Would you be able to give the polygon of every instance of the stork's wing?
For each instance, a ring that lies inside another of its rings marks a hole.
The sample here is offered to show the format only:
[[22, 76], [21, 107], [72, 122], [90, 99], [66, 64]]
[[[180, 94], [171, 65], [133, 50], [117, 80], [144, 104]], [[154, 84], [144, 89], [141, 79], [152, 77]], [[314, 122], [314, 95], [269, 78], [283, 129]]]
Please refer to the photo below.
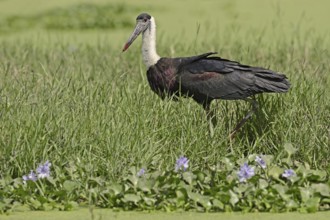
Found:
[[179, 68], [177, 81], [179, 81], [184, 91], [189, 91], [189, 93], [194, 94], [204, 95], [211, 98], [232, 99], [242, 99], [255, 94], [263, 92], [285, 92], [289, 89], [290, 85], [285, 76], [276, 72], [262, 68], [243, 65], [237, 62], [223, 59], [219, 57], [206, 57], [201, 56], [202, 58], [193, 60], [192, 62], [182, 62]]

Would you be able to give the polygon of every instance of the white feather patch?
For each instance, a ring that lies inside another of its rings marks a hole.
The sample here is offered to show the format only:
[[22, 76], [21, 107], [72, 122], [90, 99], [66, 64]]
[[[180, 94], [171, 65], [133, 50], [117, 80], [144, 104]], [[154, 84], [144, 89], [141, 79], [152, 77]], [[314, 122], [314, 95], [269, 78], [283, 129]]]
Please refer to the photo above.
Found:
[[148, 70], [150, 66], [155, 65], [160, 58], [156, 51], [156, 25], [155, 21], [153, 17], [151, 17], [149, 27], [143, 32], [142, 39], [142, 52], [143, 60], [147, 68]]

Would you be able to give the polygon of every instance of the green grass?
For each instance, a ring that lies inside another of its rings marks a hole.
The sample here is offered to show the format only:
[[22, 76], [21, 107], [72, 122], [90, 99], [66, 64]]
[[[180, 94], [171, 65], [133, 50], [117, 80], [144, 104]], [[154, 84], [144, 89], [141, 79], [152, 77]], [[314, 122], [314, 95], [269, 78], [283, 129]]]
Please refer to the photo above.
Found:
[[[146, 80], [144, 67], [140, 63], [137, 46], [121, 56], [103, 41], [96, 46], [80, 45], [72, 45], [50, 42], [47, 47], [33, 44], [26, 41], [13, 44], [1, 43], [0, 48], [2, 56], [1, 77], [1, 159], [1, 170], [6, 170], [7, 174], [18, 176], [25, 172], [38, 161], [48, 159], [55, 163], [64, 164], [71, 160], [80, 160], [92, 163], [104, 175], [115, 177], [119, 175], [130, 165], [138, 163], [148, 164], [156, 160], [159, 167], [171, 164], [179, 154], [184, 154], [196, 161], [195, 166], [199, 167], [206, 163], [213, 164], [228, 152], [229, 144], [227, 136], [236, 123], [250, 107], [242, 101], [219, 101], [213, 106], [217, 111], [219, 122], [212, 139], [208, 134], [208, 126], [202, 108], [189, 99], [182, 99], [178, 102], [163, 101], [151, 92]], [[276, 154], [280, 152], [284, 143], [289, 142], [299, 149], [299, 160], [306, 161], [315, 166], [328, 167], [329, 147], [329, 97], [326, 93], [329, 81], [328, 72], [329, 52], [318, 46], [323, 44], [320, 38], [310, 38], [311, 45], [293, 46], [290, 40], [276, 39], [269, 45], [265, 42], [256, 43], [252, 41], [246, 47], [235, 38], [222, 42], [220, 37], [221, 53], [223, 57], [237, 58], [245, 63], [263, 66], [269, 66], [273, 69], [285, 72], [293, 85], [289, 93], [278, 95], [268, 94], [258, 97], [261, 107], [259, 112], [246, 124], [233, 143], [234, 155], [238, 157], [251, 153], [259, 153]], [[183, 54], [193, 54], [192, 49], [175, 44], [174, 48], [180, 48]], [[166, 40], [163, 40], [160, 51], [168, 51]], [[200, 43], [196, 43], [199, 51], [203, 51]]]
[[39, 14], [27, 16], [18, 15], [10, 16], [3, 20], [0, 27], [1, 27], [0, 32], [11, 32], [26, 29], [33, 29], [37, 27], [44, 29], [59, 30], [84, 30], [107, 29], [121, 29], [133, 26], [133, 22], [129, 19], [131, 14], [138, 14], [139, 9], [132, 7], [128, 9], [125, 4], [104, 4], [100, 5], [94, 4], [79, 4], [66, 8], [56, 8]]
[[[207, 123], [202, 108], [189, 99], [182, 99], [178, 102], [160, 100], [149, 88], [140, 55], [139, 41], [122, 55], [120, 50], [131, 30], [118, 30], [82, 32], [74, 31], [63, 32], [39, 30], [34, 34], [32, 30], [0, 35], [0, 177], [21, 177], [41, 161], [50, 160], [59, 170], [72, 162], [76, 164], [89, 164], [92, 173], [113, 180], [126, 175], [130, 166], [152, 165], [156, 168], [172, 168], [178, 155], [188, 155], [193, 170], [202, 170], [218, 163], [221, 158], [228, 155], [237, 159], [253, 153], [278, 155], [282, 154], [284, 143], [292, 143], [298, 150], [295, 160], [306, 162], [317, 168], [329, 170], [330, 147], [329, 142], [330, 116], [329, 71], [330, 47], [327, 23], [329, 15], [323, 12], [328, 2], [322, 1], [318, 4], [303, 1], [297, 10], [292, 2], [279, 1], [279, 11], [274, 5], [255, 0], [250, 5], [244, 1], [221, 1], [213, 10], [211, 1], [201, 5], [189, 5], [187, 14], [182, 16], [182, 21], [178, 22], [179, 14], [185, 3], [181, 1], [175, 5], [160, 3], [145, 6], [152, 9], [159, 25], [158, 52], [165, 56], [186, 56], [211, 51], [218, 51], [221, 57], [237, 60], [246, 64], [268, 67], [286, 74], [293, 86], [287, 94], [267, 94], [258, 96], [260, 110], [243, 128], [231, 144], [227, 137], [237, 122], [251, 107], [242, 101], [218, 101], [212, 107], [217, 109], [218, 124], [213, 138], [209, 136]], [[265, 4], [265, 10], [258, 11], [263, 17], [255, 15], [256, 3]], [[10, 1], [0, 1], [0, 9], [2, 4], [10, 4]], [[247, 4], [247, 9], [242, 9], [239, 4]], [[209, 13], [218, 9], [224, 13]], [[317, 14], [328, 17], [320, 20]], [[132, 14], [130, 18], [134, 21], [136, 14]], [[198, 32], [198, 22], [201, 26]]]

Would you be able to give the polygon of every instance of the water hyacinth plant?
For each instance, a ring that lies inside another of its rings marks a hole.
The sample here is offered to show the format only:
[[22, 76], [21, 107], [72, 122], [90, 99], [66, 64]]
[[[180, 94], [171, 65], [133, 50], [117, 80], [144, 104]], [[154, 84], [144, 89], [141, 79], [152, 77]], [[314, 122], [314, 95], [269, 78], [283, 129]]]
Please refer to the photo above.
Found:
[[[314, 212], [318, 210], [329, 210], [330, 204], [330, 182], [328, 174], [319, 170], [312, 170], [306, 163], [294, 166], [289, 157], [279, 158], [266, 165], [264, 158], [272, 158], [271, 155], [255, 156], [253, 155], [249, 158], [229, 158], [225, 157], [219, 165], [219, 169], [210, 168], [200, 169], [194, 169], [196, 164], [188, 164], [190, 160], [184, 156], [177, 158], [174, 169], [170, 167], [162, 169], [151, 164], [138, 169], [134, 167], [130, 168], [131, 172], [121, 178], [111, 180], [101, 175], [91, 177], [85, 173], [90, 173], [90, 164], [76, 163], [71, 163], [63, 170], [55, 169], [59, 173], [50, 178], [52, 164], [48, 161], [39, 165], [35, 173], [33, 169], [28, 175], [23, 176], [24, 183], [47, 177], [48, 181], [39, 181], [34, 184], [26, 184], [19, 188], [12, 187], [16, 181], [8, 182], [0, 181], [0, 193], [1, 189], [9, 195], [29, 195], [33, 200], [26, 200], [24, 196], [20, 197], [14, 196], [16, 204], [28, 205], [35, 210], [45, 210], [45, 206], [51, 209], [69, 210], [79, 205], [94, 204], [101, 208], [113, 208], [127, 210], [179, 210], [218, 211], [224, 212], [229, 211], [247, 211], [276, 212], [291, 211]], [[91, 199], [85, 196], [90, 188], [98, 192]], [[289, 178], [294, 176], [298, 179], [290, 184], [278, 177]], [[0, 211], [5, 212], [13, 207], [11, 200], [7, 200], [11, 202], [7, 204]], [[257, 169], [253, 165], [249, 165], [252, 161], [264, 169]], [[293, 168], [287, 169], [282, 169], [289, 164]], [[187, 170], [193, 165], [193, 169]], [[242, 160], [247, 162], [242, 164]]]
[[264, 160], [264, 158], [263, 160], [261, 156], [256, 156], [256, 157], [255, 161], [259, 164], [257, 165], [261, 165], [259, 166], [262, 167], [264, 170], [267, 166], [265, 161]]
[[139, 177], [142, 177], [144, 174], [145, 176], [146, 170], [143, 168], [141, 168], [137, 173], [138, 178]]
[[295, 171], [291, 169], [288, 169], [284, 171], [282, 175], [282, 177], [284, 177], [288, 179], [289, 179], [294, 176], [296, 175]]
[[189, 160], [187, 157], [182, 156], [178, 158], [175, 165], [175, 172], [182, 171], [186, 171], [189, 165], [188, 166]]
[[255, 175], [254, 169], [255, 168], [250, 166], [246, 163], [244, 163], [240, 168], [240, 169], [238, 173], [239, 182], [247, 182], [245, 181]]
[[50, 176], [50, 171], [51, 163], [48, 161], [47, 160], [44, 164], [40, 164], [36, 170], [36, 174], [32, 169], [28, 175], [24, 175], [22, 178], [24, 182], [29, 181], [27, 180], [36, 181], [37, 179], [41, 179], [46, 178]]
[[37, 174], [38, 174], [38, 178], [42, 179], [45, 178], [49, 177], [50, 175], [50, 171], [51, 163], [48, 161], [47, 160], [44, 164], [40, 164], [36, 170]]
[[24, 175], [22, 178], [24, 183], [27, 183], [25, 182], [30, 180], [31, 181], [36, 181], [37, 180], [37, 176], [32, 169], [28, 175]]

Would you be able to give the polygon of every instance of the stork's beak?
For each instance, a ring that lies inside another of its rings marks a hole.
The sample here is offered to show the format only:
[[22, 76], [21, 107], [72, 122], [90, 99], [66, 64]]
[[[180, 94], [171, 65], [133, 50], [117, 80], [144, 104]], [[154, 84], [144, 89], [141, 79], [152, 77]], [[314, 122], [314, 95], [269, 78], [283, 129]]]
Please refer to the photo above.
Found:
[[123, 52], [127, 50], [128, 48], [139, 35], [143, 30], [144, 32], [145, 26], [145, 25], [139, 21], [138, 21], [135, 28], [133, 32], [126, 43], [122, 51], [123, 51]]

